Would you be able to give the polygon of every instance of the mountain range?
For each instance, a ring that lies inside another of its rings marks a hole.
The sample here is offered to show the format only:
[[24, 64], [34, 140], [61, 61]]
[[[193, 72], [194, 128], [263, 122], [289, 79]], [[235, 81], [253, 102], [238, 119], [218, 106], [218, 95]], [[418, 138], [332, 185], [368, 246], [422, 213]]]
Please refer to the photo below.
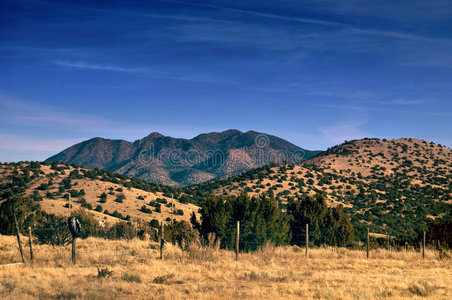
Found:
[[150, 182], [174, 186], [185, 186], [199, 183], [209, 180], [233, 175], [271, 163], [292, 162], [296, 163], [311, 158], [322, 151], [312, 151], [301, 148], [285, 140], [272, 135], [254, 131], [242, 132], [238, 130], [232, 129], [227, 131], [201, 134], [191, 139], [175, 138], [167, 136], [154, 132], [142, 139], [131, 142], [123, 140], [111, 140], [97, 137], [74, 145], [45, 160], [51, 162], [55, 161], [83, 166], [92, 169], [97, 168], [116, 172], [121, 174], [146, 180]]

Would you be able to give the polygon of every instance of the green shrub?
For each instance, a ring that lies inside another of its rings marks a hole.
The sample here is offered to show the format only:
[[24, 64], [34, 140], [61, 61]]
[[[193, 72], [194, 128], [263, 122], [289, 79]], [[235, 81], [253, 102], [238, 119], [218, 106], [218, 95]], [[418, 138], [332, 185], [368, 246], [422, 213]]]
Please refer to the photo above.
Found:
[[155, 228], [159, 228], [160, 225], [158, 220], [156, 219], [152, 219], [150, 222], [150, 227]]
[[89, 203], [85, 203], [80, 206], [89, 210], [92, 210], [92, 205]]
[[119, 203], [123, 203], [123, 200], [127, 199], [126, 198], [126, 196], [122, 193], [120, 194], [116, 197], [115, 201]]
[[44, 244], [49, 244], [55, 246], [66, 245], [71, 241], [72, 237], [69, 231], [66, 218], [53, 215], [52, 214], [42, 213], [40, 217], [39, 223], [34, 226], [33, 231], [34, 236], [36, 237], [39, 243]]
[[167, 199], [163, 198], [158, 198], [155, 200], [159, 203], [166, 204], [168, 203]]
[[176, 243], [184, 250], [188, 249], [188, 246], [193, 243], [198, 241], [198, 232], [192, 228], [189, 223], [183, 221], [177, 222], [179, 221], [174, 221], [173, 223], [165, 226], [165, 235], [173, 244]]
[[105, 192], [103, 193], [98, 197], [100, 198], [99, 202], [102, 203], [106, 203], [107, 199], [107, 195]]
[[145, 206], [147, 205], [143, 205], [140, 209], [140, 211], [144, 213], [151, 214], [152, 212], [153, 211]]
[[112, 271], [107, 268], [99, 268], [98, 266], [98, 273], [97, 278], [107, 278], [111, 276], [112, 276], [113, 272], [114, 271]]
[[117, 239], [125, 239], [130, 240], [136, 237], [137, 232], [136, 231], [135, 227], [129, 222], [119, 222], [115, 224], [109, 229], [108, 236], [106, 237]]

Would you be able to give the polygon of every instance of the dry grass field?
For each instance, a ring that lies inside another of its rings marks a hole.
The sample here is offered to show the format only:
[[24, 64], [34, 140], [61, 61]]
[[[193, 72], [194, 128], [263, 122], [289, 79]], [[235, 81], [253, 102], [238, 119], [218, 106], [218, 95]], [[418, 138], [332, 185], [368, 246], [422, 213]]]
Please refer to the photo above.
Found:
[[3, 265], [20, 260], [15, 237], [0, 236], [0, 297], [4, 299], [100, 299], [113, 298], [130, 299], [320, 299], [452, 299], [452, 262], [450, 258], [440, 260], [433, 251], [427, 251], [425, 259], [417, 252], [389, 252], [385, 250], [372, 250], [370, 259], [366, 259], [365, 252], [338, 248], [312, 249], [306, 259], [303, 248], [291, 247], [276, 248], [268, 246], [255, 253], [241, 254], [238, 262], [233, 252], [208, 248], [191, 247], [189, 251], [184, 252], [175, 246], [167, 245], [165, 261], [159, 260], [157, 243], [141, 240], [115, 241], [92, 238], [77, 241], [78, 261], [75, 267], [70, 261], [70, 246], [58, 247], [34, 245], [36, 259], [33, 264], [19, 265]]

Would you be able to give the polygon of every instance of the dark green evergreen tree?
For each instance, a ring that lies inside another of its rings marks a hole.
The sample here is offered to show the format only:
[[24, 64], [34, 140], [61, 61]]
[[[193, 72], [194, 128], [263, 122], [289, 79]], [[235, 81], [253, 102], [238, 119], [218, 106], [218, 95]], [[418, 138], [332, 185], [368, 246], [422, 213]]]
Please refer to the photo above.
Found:
[[291, 243], [297, 245], [304, 245], [306, 236], [306, 224], [309, 224], [309, 240], [316, 245], [346, 246], [353, 243], [354, 235], [353, 227], [348, 216], [343, 213], [342, 206], [334, 207], [328, 207], [324, 195], [317, 194], [315, 197], [309, 196], [300, 197], [296, 199], [290, 199], [288, 205], [288, 214], [291, 220], [290, 225], [292, 236]]
[[[202, 237], [206, 240], [209, 233], [215, 233], [220, 240], [222, 247], [231, 249], [235, 247], [236, 239], [236, 222], [240, 220], [240, 249], [247, 251], [254, 250], [268, 242], [278, 245], [282, 245], [286, 244], [290, 241], [289, 232], [289, 223], [285, 215], [282, 214], [275, 201], [265, 196], [259, 198], [253, 197], [249, 197], [245, 192], [238, 196], [225, 198], [221, 197], [211, 196], [205, 201], [205, 204], [201, 210], [201, 219], [200, 232]], [[196, 218], [192, 217], [191, 224], [196, 224]]]
[[35, 220], [37, 214], [40, 210], [40, 206], [34, 203], [34, 201], [27, 197], [19, 196], [14, 196], [9, 198], [0, 205], [0, 233], [10, 235], [16, 233], [14, 218], [15, 215], [18, 222], [20, 232], [25, 232], [25, 230], [28, 226], [32, 226]]

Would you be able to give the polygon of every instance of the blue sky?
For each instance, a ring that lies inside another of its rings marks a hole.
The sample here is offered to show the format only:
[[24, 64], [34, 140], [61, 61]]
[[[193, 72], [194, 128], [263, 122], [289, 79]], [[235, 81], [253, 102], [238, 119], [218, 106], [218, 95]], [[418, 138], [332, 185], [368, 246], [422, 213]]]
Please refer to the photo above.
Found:
[[191, 1], [105, 1], [36, 1], [2, 0], [0, 7], [0, 161], [42, 160], [77, 142], [96, 136], [133, 141], [155, 131], [176, 137], [192, 138], [200, 133], [232, 128], [261, 131], [279, 136], [307, 149], [324, 149], [350, 139], [369, 137], [389, 138], [414, 137], [452, 146], [452, 2], [440, 0], [373, 1], [365, 0]]

